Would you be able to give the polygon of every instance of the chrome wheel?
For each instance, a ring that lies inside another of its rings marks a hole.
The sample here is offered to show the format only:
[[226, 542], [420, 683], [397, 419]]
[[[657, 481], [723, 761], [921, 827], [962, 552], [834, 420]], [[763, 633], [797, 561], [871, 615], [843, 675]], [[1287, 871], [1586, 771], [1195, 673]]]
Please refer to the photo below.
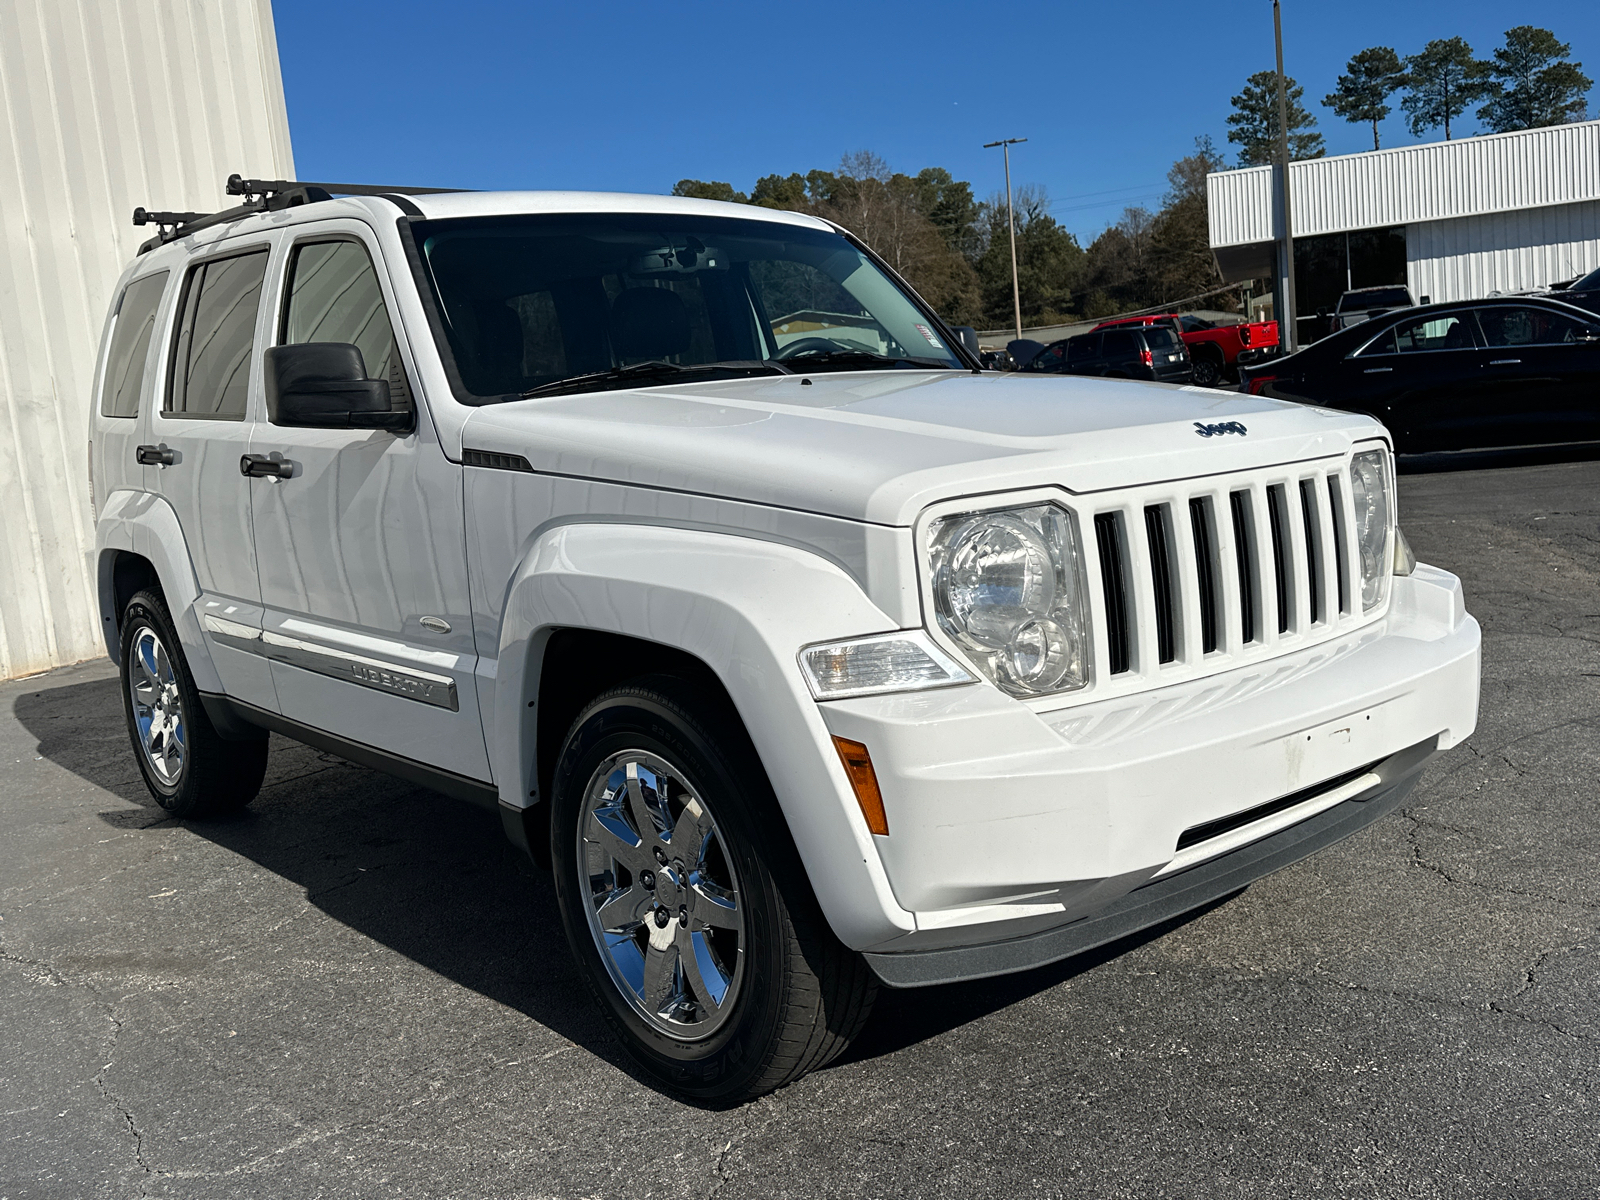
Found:
[[578, 821], [576, 854], [589, 928], [611, 979], [636, 1012], [657, 1030], [679, 1040], [700, 1040], [717, 1030], [734, 1010], [741, 986], [747, 934], [737, 878], [716, 823], [701, 797], [680, 771], [656, 755], [630, 749], [604, 759], [589, 781]]
[[162, 785], [175, 788], [181, 778], [186, 758], [185, 734], [178, 682], [172, 660], [154, 629], [144, 626], [133, 635], [128, 672], [128, 684], [139, 744], [150, 768]]

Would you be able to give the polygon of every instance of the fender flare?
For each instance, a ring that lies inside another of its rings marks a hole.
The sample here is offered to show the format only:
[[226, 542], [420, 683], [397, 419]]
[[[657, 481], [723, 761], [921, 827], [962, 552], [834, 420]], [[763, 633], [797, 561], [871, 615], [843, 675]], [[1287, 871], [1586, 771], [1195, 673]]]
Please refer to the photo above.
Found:
[[220, 693], [224, 690], [205, 643], [193, 608], [201, 593], [178, 516], [164, 497], [148, 492], [121, 489], [107, 497], [96, 525], [97, 588], [102, 633], [110, 660], [120, 665], [120, 615], [116, 602], [114, 568], [118, 552], [134, 553], [150, 561], [157, 574], [197, 689], [203, 692]]
[[894, 900], [883, 865], [817, 706], [798, 667], [797, 651], [809, 643], [893, 630], [898, 627], [841, 568], [805, 550], [756, 538], [653, 525], [578, 523], [552, 527], [534, 540], [509, 584], [501, 625], [492, 710], [486, 714], [491, 760], [503, 807], [521, 810], [540, 802], [530, 794], [537, 777], [537, 722], [528, 719], [528, 705], [538, 697], [542, 649], [555, 628], [577, 628], [630, 636], [675, 648], [704, 662], [723, 684], [756, 747], [823, 911], [839, 939], [855, 950], [887, 941], [915, 928], [914, 918]]

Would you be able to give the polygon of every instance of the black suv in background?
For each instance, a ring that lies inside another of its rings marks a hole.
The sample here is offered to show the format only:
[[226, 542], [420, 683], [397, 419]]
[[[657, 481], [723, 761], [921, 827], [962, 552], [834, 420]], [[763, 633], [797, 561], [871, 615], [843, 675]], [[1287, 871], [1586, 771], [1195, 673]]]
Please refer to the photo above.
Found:
[[1080, 335], [1050, 345], [1023, 369], [1030, 371], [1066, 373], [1182, 384], [1193, 382], [1193, 366], [1187, 349], [1174, 328], [1164, 325], [1114, 328]]

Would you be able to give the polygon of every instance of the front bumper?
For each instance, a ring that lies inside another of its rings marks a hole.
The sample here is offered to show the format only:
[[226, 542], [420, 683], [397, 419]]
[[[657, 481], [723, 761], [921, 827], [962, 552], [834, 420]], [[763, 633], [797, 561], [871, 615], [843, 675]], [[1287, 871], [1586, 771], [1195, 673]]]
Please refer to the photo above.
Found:
[[[1477, 714], [1480, 632], [1464, 609], [1459, 582], [1448, 573], [1420, 565], [1413, 576], [1396, 579], [1391, 609], [1381, 621], [1334, 641], [1206, 679], [1041, 714], [985, 685], [821, 704], [828, 731], [869, 746], [884, 799], [891, 834], [874, 839], [897, 902], [915, 916], [916, 930], [864, 949], [884, 981], [901, 986], [1024, 969], [1133, 931], [1127, 913], [1143, 912], [1152, 924], [1185, 909], [1152, 903], [1147, 885], [1191, 881], [1161, 894], [1188, 897], [1192, 908], [1221, 893], [1194, 887], [1195, 870], [1332, 811], [1382, 815], [1431, 756], [1471, 734]], [[1257, 855], [1250, 862], [1277, 862], [1252, 875], [1239, 864], [1227, 872], [1230, 890], [1284, 863]], [[1068, 928], [1121, 913], [1107, 938]], [[986, 946], [997, 953], [941, 955], [941, 966], [927, 966], [929, 952]], [[1145, 898], [1131, 907], [1111, 907], [1138, 888]], [[1024, 952], [1017, 940], [1050, 934]], [[1342, 819], [1330, 827], [1352, 831], [1362, 823]]]

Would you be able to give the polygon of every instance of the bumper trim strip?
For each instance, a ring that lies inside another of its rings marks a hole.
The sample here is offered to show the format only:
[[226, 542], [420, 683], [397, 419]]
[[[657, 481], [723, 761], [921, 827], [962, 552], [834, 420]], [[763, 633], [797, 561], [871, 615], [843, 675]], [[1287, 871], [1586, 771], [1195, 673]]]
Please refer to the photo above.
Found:
[[1424, 765], [1437, 753], [1437, 736], [1398, 752], [1369, 769], [1380, 780], [1372, 788], [1289, 827], [1240, 848], [1143, 885], [1090, 916], [1058, 928], [1000, 942], [908, 952], [869, 952], [863, 955], [879, 980], [891, 988], [911, 988], [992, 977], [1037, 968], [1100, 947], [1208, 905], [1363, 829], [1399, 807], [1415, 785]]

